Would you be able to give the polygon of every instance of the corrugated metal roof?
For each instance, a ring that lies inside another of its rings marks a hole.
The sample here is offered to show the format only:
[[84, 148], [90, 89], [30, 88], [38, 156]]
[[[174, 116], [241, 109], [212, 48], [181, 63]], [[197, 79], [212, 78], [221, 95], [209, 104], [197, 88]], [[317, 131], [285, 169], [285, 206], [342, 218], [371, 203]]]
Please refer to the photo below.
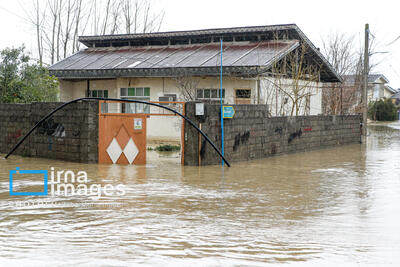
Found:
[[[220, 65], [220, 45], [216, 44], [204, 44], [202, 45], [164, 46], [153, 47], [95, 48], [89, 48], [79, 52], [57, 63], [50, 67], [50, 71], [86, 70], [137, 69], [187, 68], [200, 68], [215, 67]], [[276, 58], [291, 51], [298, 46], [298, 41], [273, 41], [250, 43], [225, 43], [223, 46], [223, 67], [234, 67], [267, 66]]]
[[[52, 66], [50, 70], [53, 75], [63, 78], [110, 78], [118, 76], [131, 77], [138, 77], [155, 76], [162, 77], [166, 75], [172, 76], [183, 69], [192, 75], [214, 75], [219, 64], [219, 44], [215, 41], [222, 37], [226, 45], [223, 57], [225, 74], [231, 74], [256, 75], [260, 73], [256, 68], [264, 68], [274, 60], [279, 60], [281, 55], [289, 51], [300, 42], [305, 43], [310, 50], [307, 57], [321, 66], [320, 81], [329, 82], [341, 82], [341, 78], [321, 53], [295, 24], [275, 25], [210, 29], [201, 30], [110, 35], [92, 36], [79, 36], [79, 41], [91, 48], [76, 54]], [[290, 41], [275, 41], [279, 37]], [[285, 45], [273, 47], [271, 43]], [[107, 54], [114, 53], [113, 57]]]

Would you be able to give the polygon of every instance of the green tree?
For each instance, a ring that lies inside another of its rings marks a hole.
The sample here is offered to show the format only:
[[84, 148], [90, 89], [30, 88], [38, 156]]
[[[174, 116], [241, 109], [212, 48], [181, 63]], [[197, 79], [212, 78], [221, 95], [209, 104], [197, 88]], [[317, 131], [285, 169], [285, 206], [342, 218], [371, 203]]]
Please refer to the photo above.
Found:
[[0, 52], [0, 103], [24, 103], [50, 101], [57, 101], [58, 89], [58, 82], [55, 77], [49, 76], [48, 69], [31, 60], [29, 56], [24, 51], [24, 47], [17, 48], [7, 48], [1, 51]]
[[368, 117], [373, 120], [382, 121], [392, 121], [397, 120], [397, 110], [396, 106], [392, 103], [391, 99], [386, 99], [384, 100], [379, 100], [374, 102], [370, 102], [369, 104], [368, 111]]

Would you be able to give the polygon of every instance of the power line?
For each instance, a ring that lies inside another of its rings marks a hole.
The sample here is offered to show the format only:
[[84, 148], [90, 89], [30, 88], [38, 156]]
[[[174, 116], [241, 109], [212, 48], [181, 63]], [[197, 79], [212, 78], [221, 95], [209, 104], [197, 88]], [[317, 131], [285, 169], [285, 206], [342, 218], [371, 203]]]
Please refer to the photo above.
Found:
[[385, 46], [387, 46], [391, 45], [400, 39], [400, 35], [397, 37], [392, 41]]
[[368, 29], [367, 31], [369, 34], [370, 35], [375, 39], [376, 39], [375, 35]]
[[29, 23], [30, 23], [32, 22], [23, 17], [5, 8], [1, 6], [0, 5], [0, 9], [1, 9], [10, 14], [23, 20]]

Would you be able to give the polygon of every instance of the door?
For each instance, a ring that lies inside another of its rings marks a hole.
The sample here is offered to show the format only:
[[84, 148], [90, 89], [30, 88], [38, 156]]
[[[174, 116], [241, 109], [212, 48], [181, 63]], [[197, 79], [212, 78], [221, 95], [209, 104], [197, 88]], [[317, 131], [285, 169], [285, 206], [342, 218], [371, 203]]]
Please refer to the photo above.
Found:
[[99, 115], [99, 163], [128, 164], [146, 164], [146, 115], [142, 114], [106, 114], [104, 113]]

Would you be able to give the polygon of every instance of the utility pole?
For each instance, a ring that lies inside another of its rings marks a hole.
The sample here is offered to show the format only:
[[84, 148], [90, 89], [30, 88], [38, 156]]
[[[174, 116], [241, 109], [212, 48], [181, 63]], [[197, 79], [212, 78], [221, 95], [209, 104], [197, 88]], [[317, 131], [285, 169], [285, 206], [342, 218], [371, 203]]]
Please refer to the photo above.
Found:
[[[223, 40], [221, 36], [220, 43], [220, 87], [220, 112], [221, 134], [221, 152], [223, 156], [224, 154], [224, 130], [223, 111], [223, 87], [222, 89], [223, 83], [223, 59]], [[221, 162], [222, 166], [224, 166], [224, 162], [222, 159]]]
[[363, 83], [363, 96], [362, 100], [363, 104], [363, 119], [362, 132], [364, 142], [366, 140], [367, 130], [367, 122], [368, 102], [368, 84], [369, 64], [369, 24], [365, 24], [365, 33], [364, 62]]

